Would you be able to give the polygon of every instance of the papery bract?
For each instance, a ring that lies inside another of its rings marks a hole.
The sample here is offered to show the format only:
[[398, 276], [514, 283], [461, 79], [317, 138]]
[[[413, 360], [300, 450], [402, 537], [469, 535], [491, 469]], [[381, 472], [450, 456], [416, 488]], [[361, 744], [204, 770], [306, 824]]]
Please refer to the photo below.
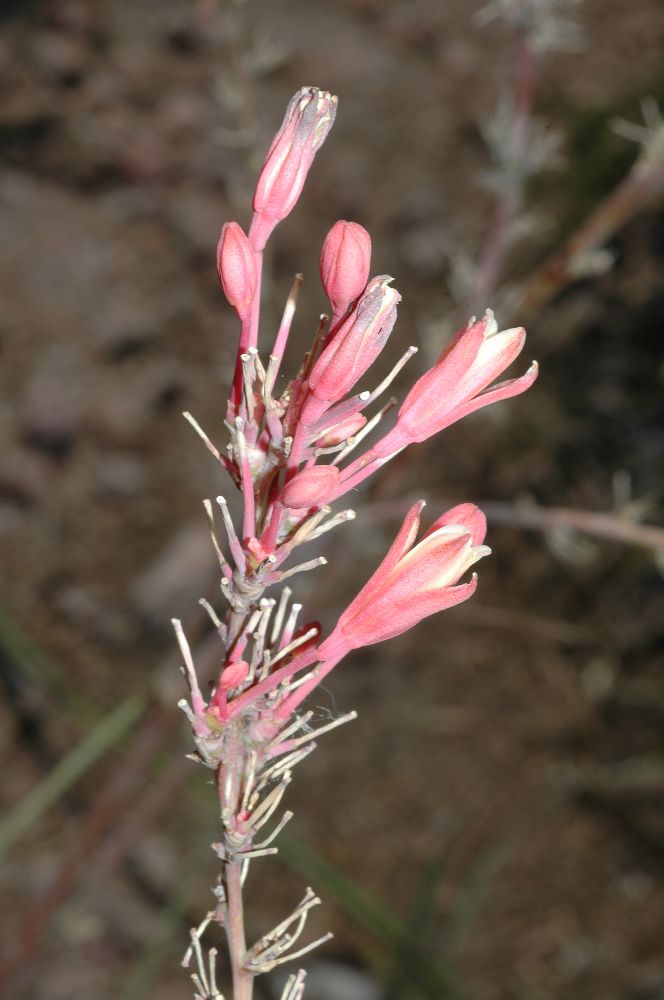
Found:
[[336, 315], [341, 315], [356, 298], [363, 292], [368, 280], [371, 260], [371, 239], [369, 233], [357, 223], [340, 220], [331, 228], [323, 244], [320, 261], [320, 276], [323, 287]]
[[443, 351], [436, 364], [415, 383], [400, 408], [397, 424], [374, 448], [374, 453], [378, 458], [389, 456], [410, 443], [423, 441], [471, 412], [497, 401], [522, 393], [535, 381], [538, 371], [536, 363], [532, 364], [524, 376], [490, 386], [491, 382], [513, 362], [523, 348], [526, 334], [522, 327], [499, 332], [492, 313], [488, 310], [484, 318], [461, 329]]
[[350, 650], [385, 640], [401, 634], [429, 615], [457, 604], [471, 596], [477, 586], [475, 577], [465, 584], [457, 585], [459, 579], [476, 561], [491, 552], [483, 543], [487, 524], [483, 515], [473, 504], [464, 504], [447, 512], [438, 519], [418, 544], [413, 547], [424, 502], [420, 501], [411, 508], [394, 542], [383, 561], [365, 586], [342, 614], [333, 632], [320, 646], [318, 653], [321, 660], [335, 660]]
[[241, 227], [234, 221], [223, 226], [217, 248], [217, 270], [227, 300], [236, 310], [243, 321], [247, 318], [250, 306], [256, 292], [258, 278], [254, 252], [248, 239]]
[[276, 224], [288, 215], [298, 200], [308, 172], [317, 151], [324, 141], [334, 122], [337, 106], [337, 98], [329, 93], [312, 87], [304, 87], [299, 90], [290, 101], [281, 127], [273, 140], [260, 173], [253, 201], [255, 215], [250, 232], [252, 243], [257, 250], [263, 249], [266, 241]]

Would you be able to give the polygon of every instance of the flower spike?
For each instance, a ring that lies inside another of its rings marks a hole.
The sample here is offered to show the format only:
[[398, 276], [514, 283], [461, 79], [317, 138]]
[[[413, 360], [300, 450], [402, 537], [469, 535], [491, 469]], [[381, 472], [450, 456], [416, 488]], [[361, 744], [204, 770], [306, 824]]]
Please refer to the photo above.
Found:
[[[375, 412], [372, 404], [391, 384], [417, 348], [408, 348], [371, 392], [355, 388], [382, 351], [394, 327], [400, 297], [386, 274], [370, 278], [371, 236], [359, 224], [339, 219], [326, 235], [320, 258], [320, 279], [332, 308], [318, 319], [311, 345], [289, 379], [281, 371], [303, 276], [296, 273], [269, 355], [260, 353], [262, 267], [266, 239], [295, 206], [316, 153], [335, 121], [336, 97], [309, 86], [294, 94], [260, 172], [253, 201], [254, 216], [247, 234], [236, 221], [223, 225], [217, 250], [217, 268], [225, 295], [240, 319], [234, 374], [224, 422], [230, 438], [225, 448], [212, 441], [188, 412], [184, 415], [239, 491], [240, 502], [233, 516], [224, 497], [217, 497], [228, 540], [223, 549], [217, 537], [211, 501], [204, 503], [220, 573], [219, 588], [229, 607], [220, 615], [206, 598], [200, 599], [213, 627], [195, 651], [190, 648], [180, 620], [173, 620], [189, 695], [178, 703], [193, 730], [194, 759], [213, 773], [218, 801], [219, 839], [212, 846], [221, 864], [213, 908], [193, 932], [184, 964], [195, 958], [195, 1000], [223, 1000], [216, 981], [216, 948], [203, 949], [201, 937], [211, 923], [223, 928], [227, 935], [233, 997], [251, 1000], [254, 977], [311, 950], [328, 936], [299, 947], [308, 912], [320, 901], [310, 889], [292, 913], [253, 945], [246, 938], [242, 892], [250, 864], [279, 850], [273, 845], [292, 813], [279, 811], [295, 767], [309, 755], [320, 736], [356, 717], [354, 711], [321, 720], [315, 710], [299, 711], [301, 704], [349, 651], [400, 635], [431, 614], [468, 599], [477, 585], [466, 571], [490, 551], [485, 545], [486, 518], [474, 504], [464, 503], [441, 514], [417, 540], [424, 500], [411, 506], [385, 557], [322, 642], [319, 622], [299, 617], [303, 608], [284, 581], [327, 564], [317, 544], [323, 535], [356, 516], [353, 509], [335, 511], [331, 504], [367, 479], [407, 444], [423, 440], [472, 410], [523, 391], [536, 378], [534, 368], [519, 379], [491, 385], [522, 350], [525, 333], [519, 329], [499, 332], [490, 312], [458, 333], [429, 372], [418, 380], [399, 410], [395, 427], [356, 458], [348, 458], [362, 442], [380, 437], [376, 429], [398, 400], [391, 398]], [[304, 972], [288, 978], [280, 1000], [302, 1000]], [[317, 543], [307, 558], [292, 557], [303, 544]]]

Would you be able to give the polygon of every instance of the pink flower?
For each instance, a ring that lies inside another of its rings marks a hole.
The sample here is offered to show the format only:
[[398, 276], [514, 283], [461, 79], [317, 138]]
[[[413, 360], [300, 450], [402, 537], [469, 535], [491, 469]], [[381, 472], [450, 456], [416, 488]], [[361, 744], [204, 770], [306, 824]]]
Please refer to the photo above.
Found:
[[442, 353], [436, 364], [415, 383], [400, 408], [397, 424], [375, 447], [375, 456], [384, 458], [395, 453], [410, 443], [423, 441], [471, 412], [497, 401], [523, 393], [535, 380], [539, 372], [535, 361], [524, 375], [489, 387], [491, 382], [511, 364], [523, 348], [526, 334], [522, 327], [499, 332], [492, 313], [488, 311], [482, 319], [461, 329]]
[[217, 249], [217, 269], [224, 292], [229, 303], [236, 309], [241, 320], [245, 321], [249, 313], [249, 307], [255, 295], [257, 286], [257, 269], [253, 249], [246, 235], [237, 222], [230, 222], [223, 225]]
[[307, 426], [320, 417], [331, 404], [343, 398], [369, 368], [383, 348], [396, 321], [397, 305], [401, 298], [398, 292], [390, 287], [391, 277], [384, 275], [371, 279], [356, 307], [331, 338], [313, 368], [309, 380], [310, 395], [302, 411], [301, 422]]
[[268, 237], [278, 222], [288, 215], [298, 200], [316, 152], [324, 141], [334, 122], [337, 106], [337, 97], [313, 87], [304, 87], [299, 90], [290, 101], [281, 127], [272, 142], [258, 180], [253, 202], [255, 214], [250, 233], [251, 240], [256, 250], [262, 250]]
[[320, 274], [323, 287], [336, 315], [342, 315], [351, 303], [361, 294], [366, 286], [369, 275], [371, 255], [371, 239], [368, 232], [357, 223], [340, 220], [330, 230], [323, 244], [320, 261]]
[[382, 641], [403, 633], [429, 615], [453, 606], [469, 598], [477, 587], [475, 575], [469, 582], [457, 585], [459, 579], [476, 561], [491, 552], [483, 543], [487, 522], [481, 511], [472, 504], [462, 504], [443, 514], [430, 528], [419, 543], [413, 547], [424, 502], [420, 501], [410, 509], [396, 538], [385, 558], [368, 582], [341, 616], [333, 632], [319, 647], [318, 655], [321, 660], [336, 661], [349, 650]]
[[297, 474], [285, 487], [282, 493], [282, 501], [284, 506], [293, 509], [303, 509], [322, 505], [326, 502], [326, 498], [336, 486], [339, 476], [339, 469], [332, 465], [315, 465]]

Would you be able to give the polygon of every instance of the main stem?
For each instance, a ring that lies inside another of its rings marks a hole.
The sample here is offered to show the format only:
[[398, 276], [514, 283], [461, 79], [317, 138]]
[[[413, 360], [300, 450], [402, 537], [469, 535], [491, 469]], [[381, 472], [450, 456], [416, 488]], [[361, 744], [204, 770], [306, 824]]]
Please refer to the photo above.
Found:
[[227, 936], [232, 975], [233, 991], [233, 1000], [252, 1000], [254, 975], [243, 967], [243, 962], [247, 950], [245, 933], [241, 876], [241, 862], [225, 862], [225, 884], [227, 896], [227, 903], [225, 927]]

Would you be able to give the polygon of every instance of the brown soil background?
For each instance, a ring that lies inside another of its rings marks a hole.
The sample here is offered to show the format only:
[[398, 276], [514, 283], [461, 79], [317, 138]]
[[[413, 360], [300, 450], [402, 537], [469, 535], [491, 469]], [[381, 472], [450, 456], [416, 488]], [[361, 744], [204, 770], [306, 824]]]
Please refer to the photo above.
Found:
[[[324, 233], [339, 216], [363, 222], [375, 239], [375, 273], [393, 273], [404, 298], [390, 357], [412, 342], [421, 348], [401, 386], [437, 352], [448, 328], [463, 317], [449, 290], [450, 260], [460, 249], [477, 259], [491, 215], [491, 196], [477, 184], [488, 158], [477, 122], [491, 115], [510, 66], [509, 34], [497, 25], [479, 28], [465, 0], [209, 3], [121, 0], [22, 0], [0, 9], [0, 181], [1, 399], [0, 540], [2, 547], [2, 805], [6, 815], [72, 746], [134, 690], [157, 689], [160, 703], [24, 834], [2, 861], [2, 944], [11, 958], [57, 878], [81, 868], [25, 949], [3, 993], [14, 1000], [173, 1000], [191, 995], [178, 965], [189, 925], [207, 910], [215, 867], [204, 845], [214, 817], [204, 775], [192, 766], [178, 782], [188, 734], [171, 706], [181, 695], [168, 619], [181, 613], [200, 634], [195, 599], [212, 590], [214, 570], [199, 499], [229, 489], [179, 415], [188, 408], [218, 440], [234, 345], [235, 325], [217, 287], [213, 250], [223, 220], [247, 222], [252, 177], [291, 92], [305, 83], [328, 88], [341, 97], [337, 123], [312, 172], [301, 204], [273, 238], [263, 328], [273, 327], [294, 270], [306, 273], [294, 344], [302, 347], [322, 306], [316, 260]], [[558, 531], [548, 535], [495, 525], [474, 601], [346, 662], [317, 700], [324, 712], [358, 708], [361, 720], [329, 736], [302, 769], [290, 795], [296, 836], [407, 922], [430, 953], [446, 956], [453, 970], [449, 995], [485, 1000], [661, 1000], [664, 996], [664, 777], [661, 577], [651, 551]], [[648, 505], [647, 521], [661, 521], [664, 217], [660, 210], [634, 219], [611, 243], [616, 265], [602, 277], [577, 283], [529, 322], [528, 358], [539, 357], [543, 374], [531, 393], [453, 428], [384, 475], [353, 523], [336, 534], [327, 575], [295, 582], [311, 613], [328, 623], [377, 562], [407, 497], [425, 495], [432, 511], [465, 499], [611, 510], [617, 479]], [[533, 183], [528, 202], [540, 211], [508, 263], [507, 280], [522, 278], [607, 194], [629, 167], [635, 150], [608, 129], [615, 115], [638, 120], [643, 95], [663, 96], [664, 8], [658, 0], [589, 0], [577, 8], [584, 49], [547, 56], [538, 85], [537, 113], [561, 134], [565, 162]], [[393, 978], [386, 948], [343, 907], [328, 901], [317, 913], [313, 930], [336, 932], [324, 954], [383, 976], [393, 997], [421, 996]], [[281, 918], [298, 897], [303, 877], [261, 860], [249, 880], [249, 921], [256, 933]], [[482, 897], [462, 938], [457, 935], [470, 879]], [[419, 925], [412, 907], [428, 885], [431, 915]], [[156, 788], [162, 799], [141, 825], [141, 811]]]

